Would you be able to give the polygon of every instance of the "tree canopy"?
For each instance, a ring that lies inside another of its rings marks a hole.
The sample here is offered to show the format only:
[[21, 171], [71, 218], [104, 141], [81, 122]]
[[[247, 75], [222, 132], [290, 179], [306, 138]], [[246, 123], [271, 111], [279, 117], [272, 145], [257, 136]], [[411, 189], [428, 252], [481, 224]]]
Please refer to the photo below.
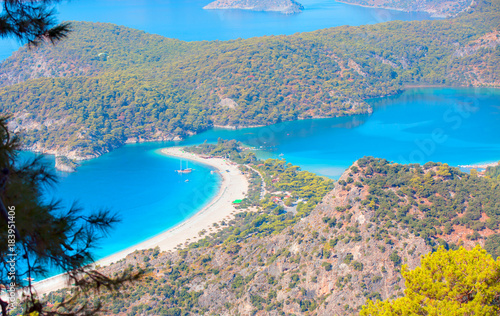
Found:
[[70, 30], [70, 24], [66, 23], [56, 24], [55, 12], [50, 6], [62, 0], [2, 0], [2, 10], [0, 14], [0, 37], [13, 37], [24, 43], [27, 43], [32, 46], [36, 46], [47, 41], [53, 43], [66, 37]]
[[475, 315], [497, 315], [500, 310], [499, 306], [500, 290], [500, 260], [495, 261], [487, 252], [478, 245], [470, 251], [463, 248], [447, 251], [441, 246], [437, 251], [426, 256], [422, 260], [422, 266], [410, 271], [404, 265], [402, 269], [402, 274], [406, 281], [405, 296], [392, 301], [379, 301], [375, 303], [371, 302], [362, 309], [360, 316], [381, 315]]

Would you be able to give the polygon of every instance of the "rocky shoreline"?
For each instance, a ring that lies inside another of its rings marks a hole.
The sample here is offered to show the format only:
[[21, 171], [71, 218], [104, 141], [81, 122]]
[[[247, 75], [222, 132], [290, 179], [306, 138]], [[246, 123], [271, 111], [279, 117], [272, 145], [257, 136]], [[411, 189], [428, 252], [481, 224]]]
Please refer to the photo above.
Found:
[[237, 9], [257, 11], [264, 11], [279, 12], [285, 14], [294, 14], [302, 12], [304, 8], [302, 5], [294, 0], [267, 0], [269, 1], [261, 0], [217, 0], [210, 3], [202, 8], [207, 10], [222, 9]]
[[465, 6], [460, 10], [458, 10], [453, 6], [449, 6], [455, 2], [450, 1], [447, 2], [443, 1], [443, 4], [439, 5], [429, 1], [414, 1], [410, 6], [400, 6], [397, 1], [377, 0], [362, 1], [358, 0], [335, 0], [336, 2], [370, 8], [376, 8], [406, 12], [425, 12], [429, 14], [431, 18], [436, 18], [440, 19], [453, 17], [470, 8], [475, 2], [470, 0], [469, 5]]
[[71, 173], [71, 172], [75, 172], [77, 169], [78, 165], [75, 161], [64, 156], [57, 156], [55, 160], [55, 168], [60, 171]]
[[[150, 142], [173, 141], [181, 141], [184, 139], [178, 135], [174, 137], [160, 138], [151, 139], [133, 138], [128, 139], [123, 143], [110, 149], [105, 149], [98, 152], [94, 152], [90, 154], [84, 154], [75, 150], [70, 150], [66, 148], [51, 149], [40, 146], [32, 146], [26, 147], [22, 150], [30, 151], [36, 153], [56, 156], [56, 169], [62, 171], [71, 172], [73, 171], [65, 171], [70, 169], [61, 161], [65, 159], [75, 162], [76, 164], [81, 161], [89, 160], [91, 159], [98, 158], [103, 155], [110, 152], [115, 149], [127, 144], [140, 143]], [[58, 164], [58, 158], [60, 162]]]

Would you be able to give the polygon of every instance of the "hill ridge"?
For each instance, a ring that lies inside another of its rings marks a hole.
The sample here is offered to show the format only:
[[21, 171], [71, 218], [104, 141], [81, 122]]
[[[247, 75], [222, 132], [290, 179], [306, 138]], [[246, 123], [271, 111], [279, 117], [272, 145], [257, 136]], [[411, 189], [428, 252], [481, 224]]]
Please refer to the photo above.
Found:
[[469, 14], [448, 20], [417, 21], [405, 22], [397, 21], [358, 27], [345, 26], [286, 36], [275, 36], [227, 41], [184, 42], [110, 24], [74, 22], [75, 31], [57, 47], [41, 47], [33, 54], [24, 47], [0, 65], [0, 114], [12, 113], [11, 128], [22, 134], [28, 149], [65, 155], [73, 159], [86, 159], [98, 156], [128, 142], [177, 139], [204, 131], [214, 126], [257, 126], [308, 118], [344, 116], [372, 112], [366, 99], [400, 93], [406, 85], [500, 86], [500, 69], [494, 66], [500, 63], [498, 30], [500, 5], [497, 0], [490, 3], [479, 2]]

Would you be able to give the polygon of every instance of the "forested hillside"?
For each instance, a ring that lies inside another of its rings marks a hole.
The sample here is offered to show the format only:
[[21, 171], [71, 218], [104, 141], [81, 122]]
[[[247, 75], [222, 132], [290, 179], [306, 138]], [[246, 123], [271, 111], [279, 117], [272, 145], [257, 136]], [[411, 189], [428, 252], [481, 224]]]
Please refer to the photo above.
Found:
[[170, 139], [200, 132], [214, 125], [244, 126], [263, 125], [304, 118], [340, 116], [371, 112], [365, 99], [398, 93], [408, 84], [472, 85], [500, 86], [499, 16], [500, 2], [483, 0], [467, 13], [455, 19], [405, 22], [397, 21], [367, 26], [353, 27], [346, 26], [287, 36], [269, 36], [220, 42], [184, 42], [108, 24], [73, 22], [74, 32], [57, 47], [45, 46], [33, 52], [23, 48], [0, 65], [0, 114], [13, 114], [9, 127], [24, 134], [24, 141], [29, 148], [76, 158], [95, 157], [127, 142]]
[[[145, 271], [145, 279], [118, 295], [105, 294], [100, 301], [115, 315], [355, 315], [368, 300], [389, 299], [401, 296], [404, 289], [404, 281], [401, 276], [401, 267], [405, 263], [411, 270], [420, 265], [420, 257], [441, 245], [448, 249], [456, 249], [460, 246], [470, 249], [479, 244], [498, 254], [499, 250], [488, 245], [490, 240], [498, 241], [500, 217], [500, 182], [467, 174], [443, 164], [434, 163], [405, 165], [392, 164], [385, 160], [366, 157], [359, 160], [345, 173], [330, 192], [331, 181], [301, 170], [282, 160], [257, 161], [247, 153], [236, 153], [235, 143], [220, 143], [216, 146], [202, 148], [203, 152], [231, 151], [236, 156], [251, 158], [244, 162], [254, 169], [244, 168], [252, 181], [252, 188], [246, 202], [261, 209], [256, 212], [244, 209], [231, 222], [218, 222], [205, 238], [179, 251], [164, 253], [154, 250], [136, 252], [105, 270], [111, 274], [128, 269]], [[261, 173], [268, 193], [261, 199], [251, 192], [260, 191], [261, 179], [255, 172]], [[291, 206], [284, 208], [276, 198], [292, 205], [298, 201], [297, 211]], [[48, 297], [51, 302], [58, 302], [59, 294]]]
[[485, 171], [485, 175], [493, 179], [497, 179], [500, 180], [500, 164], [496, 166], [489, 166]]

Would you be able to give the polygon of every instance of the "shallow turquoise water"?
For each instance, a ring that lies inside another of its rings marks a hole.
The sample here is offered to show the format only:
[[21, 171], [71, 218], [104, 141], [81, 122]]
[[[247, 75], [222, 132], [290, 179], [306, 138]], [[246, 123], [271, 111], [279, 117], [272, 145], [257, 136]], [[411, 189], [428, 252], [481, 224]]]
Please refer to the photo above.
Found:
[[[94, 253], [98, 259], [142, 241], [176, 225], [192, 215], [215, 196], [221, 181], [219, 174], [211, 174], [211, 167], [189, 162], [189, 167], [196, 169], [192, 174], [182, 175], [175, 172], [179, 167], [179, 159], [167, 157], [159, 153], [158, 148], [163, 146], [158, 143], [125, 146], [99, 158], [83, 163], [76, 173], [57, 172], [60, 178], [59, 184], [47, 194], [48, 198], [62, 199], [68, 207], [75, 201], [84, 208], [85, 212], [105, 208], [117, 213], [122, 221], [116, 225], [111, 234], [100, 242], [101, 248]], [[53, 156], [48, 158], [53, 163]]]
[[[237, 130], [211, 130], [195, 136], [175, 145], [190, 145], [205, 141], [214, 142], [220, 137], [227, 139], [236, 139], [261, 149], [258, 153], [260, 157], [277, 157], [282, 153], [285, 159], [306, 169], [335, 179], [358, 158], [369, 155], [400, 162], [417, 162], [438, 161], [456, 165], [500, 160], [500, 90], [488, 89], [415, 89], [398, 96], [372, 100], [375, 110], [373, 114], [341, 118], [295, 121], [266, 127]], [[174, 226], [197, 211], [215, 195], [220, 179], [215, 175], [210, 174], [210, 169], [201, 165], [191, 165], [197, 170], [188, 176], [175, 174], [179, 166], [179, 160], [165, 157], [157, 153], [159, 148], [175, 144], [171, 142], [128, 145], [94, 160], [85, 162], [76, 173], [69, 174], [61, 173], [61, 181], [53, 195], [68, 202], [78, 200], [86, 210], [108, 207], [120, 214], [123, 220], [107, 239], [102, 241], [102, 248], [97, 251], [98, 258], [110, 254], [144, 240]]]
[[277, 157], [282, 153], [285, 159], [306, 169], [326, 176], [337, 178], [355, 160], [366, 155], [375, 156], [402, 163], [412, 162], [423, 163], [430, 161], [446, 162], [454, 166], [473, 163], [498, 161], [500, 157], [500, 90], [490, 89], [441, 89], [414, 89], [397, 96], [371, 100], [374, 107], [374, 114], [339, 118], [308, 120], [284, 123], [267, 127], [234, 131], [214, 130], [192, 137], [187, 143], [199, 143], [205, 140], [214, 141], [219, 137], [234, 138], [258, 148], [262, 147], [261, 157]]
[[[203, 6], [211, 2], [210, 0], [151, 0], [147, 1], [127, 0], [73, 0], [59, 5], [59, 19], [98, 22], [107, 22], [122, 25], [173, 38], [189, 41], [212, 40], [224, 40], [269, 35], [292, 34], [298, 32], [304, 32], [342, 25], [349, 25], [354, 26], [396, 20], [417, 20], [428, 19], [430, 15], [423, 13], [412, 13], [390, 10], [366, 8], [339, 3], [332, 0], [305, 0], [301, 1], [305, 8], [301, 14], [291, 15], [269, 12], [255, 12], [243, 10], [202, 10]], [[15, 40], [0, 40], [0, 60], [7, 58], [19, 47]]]

